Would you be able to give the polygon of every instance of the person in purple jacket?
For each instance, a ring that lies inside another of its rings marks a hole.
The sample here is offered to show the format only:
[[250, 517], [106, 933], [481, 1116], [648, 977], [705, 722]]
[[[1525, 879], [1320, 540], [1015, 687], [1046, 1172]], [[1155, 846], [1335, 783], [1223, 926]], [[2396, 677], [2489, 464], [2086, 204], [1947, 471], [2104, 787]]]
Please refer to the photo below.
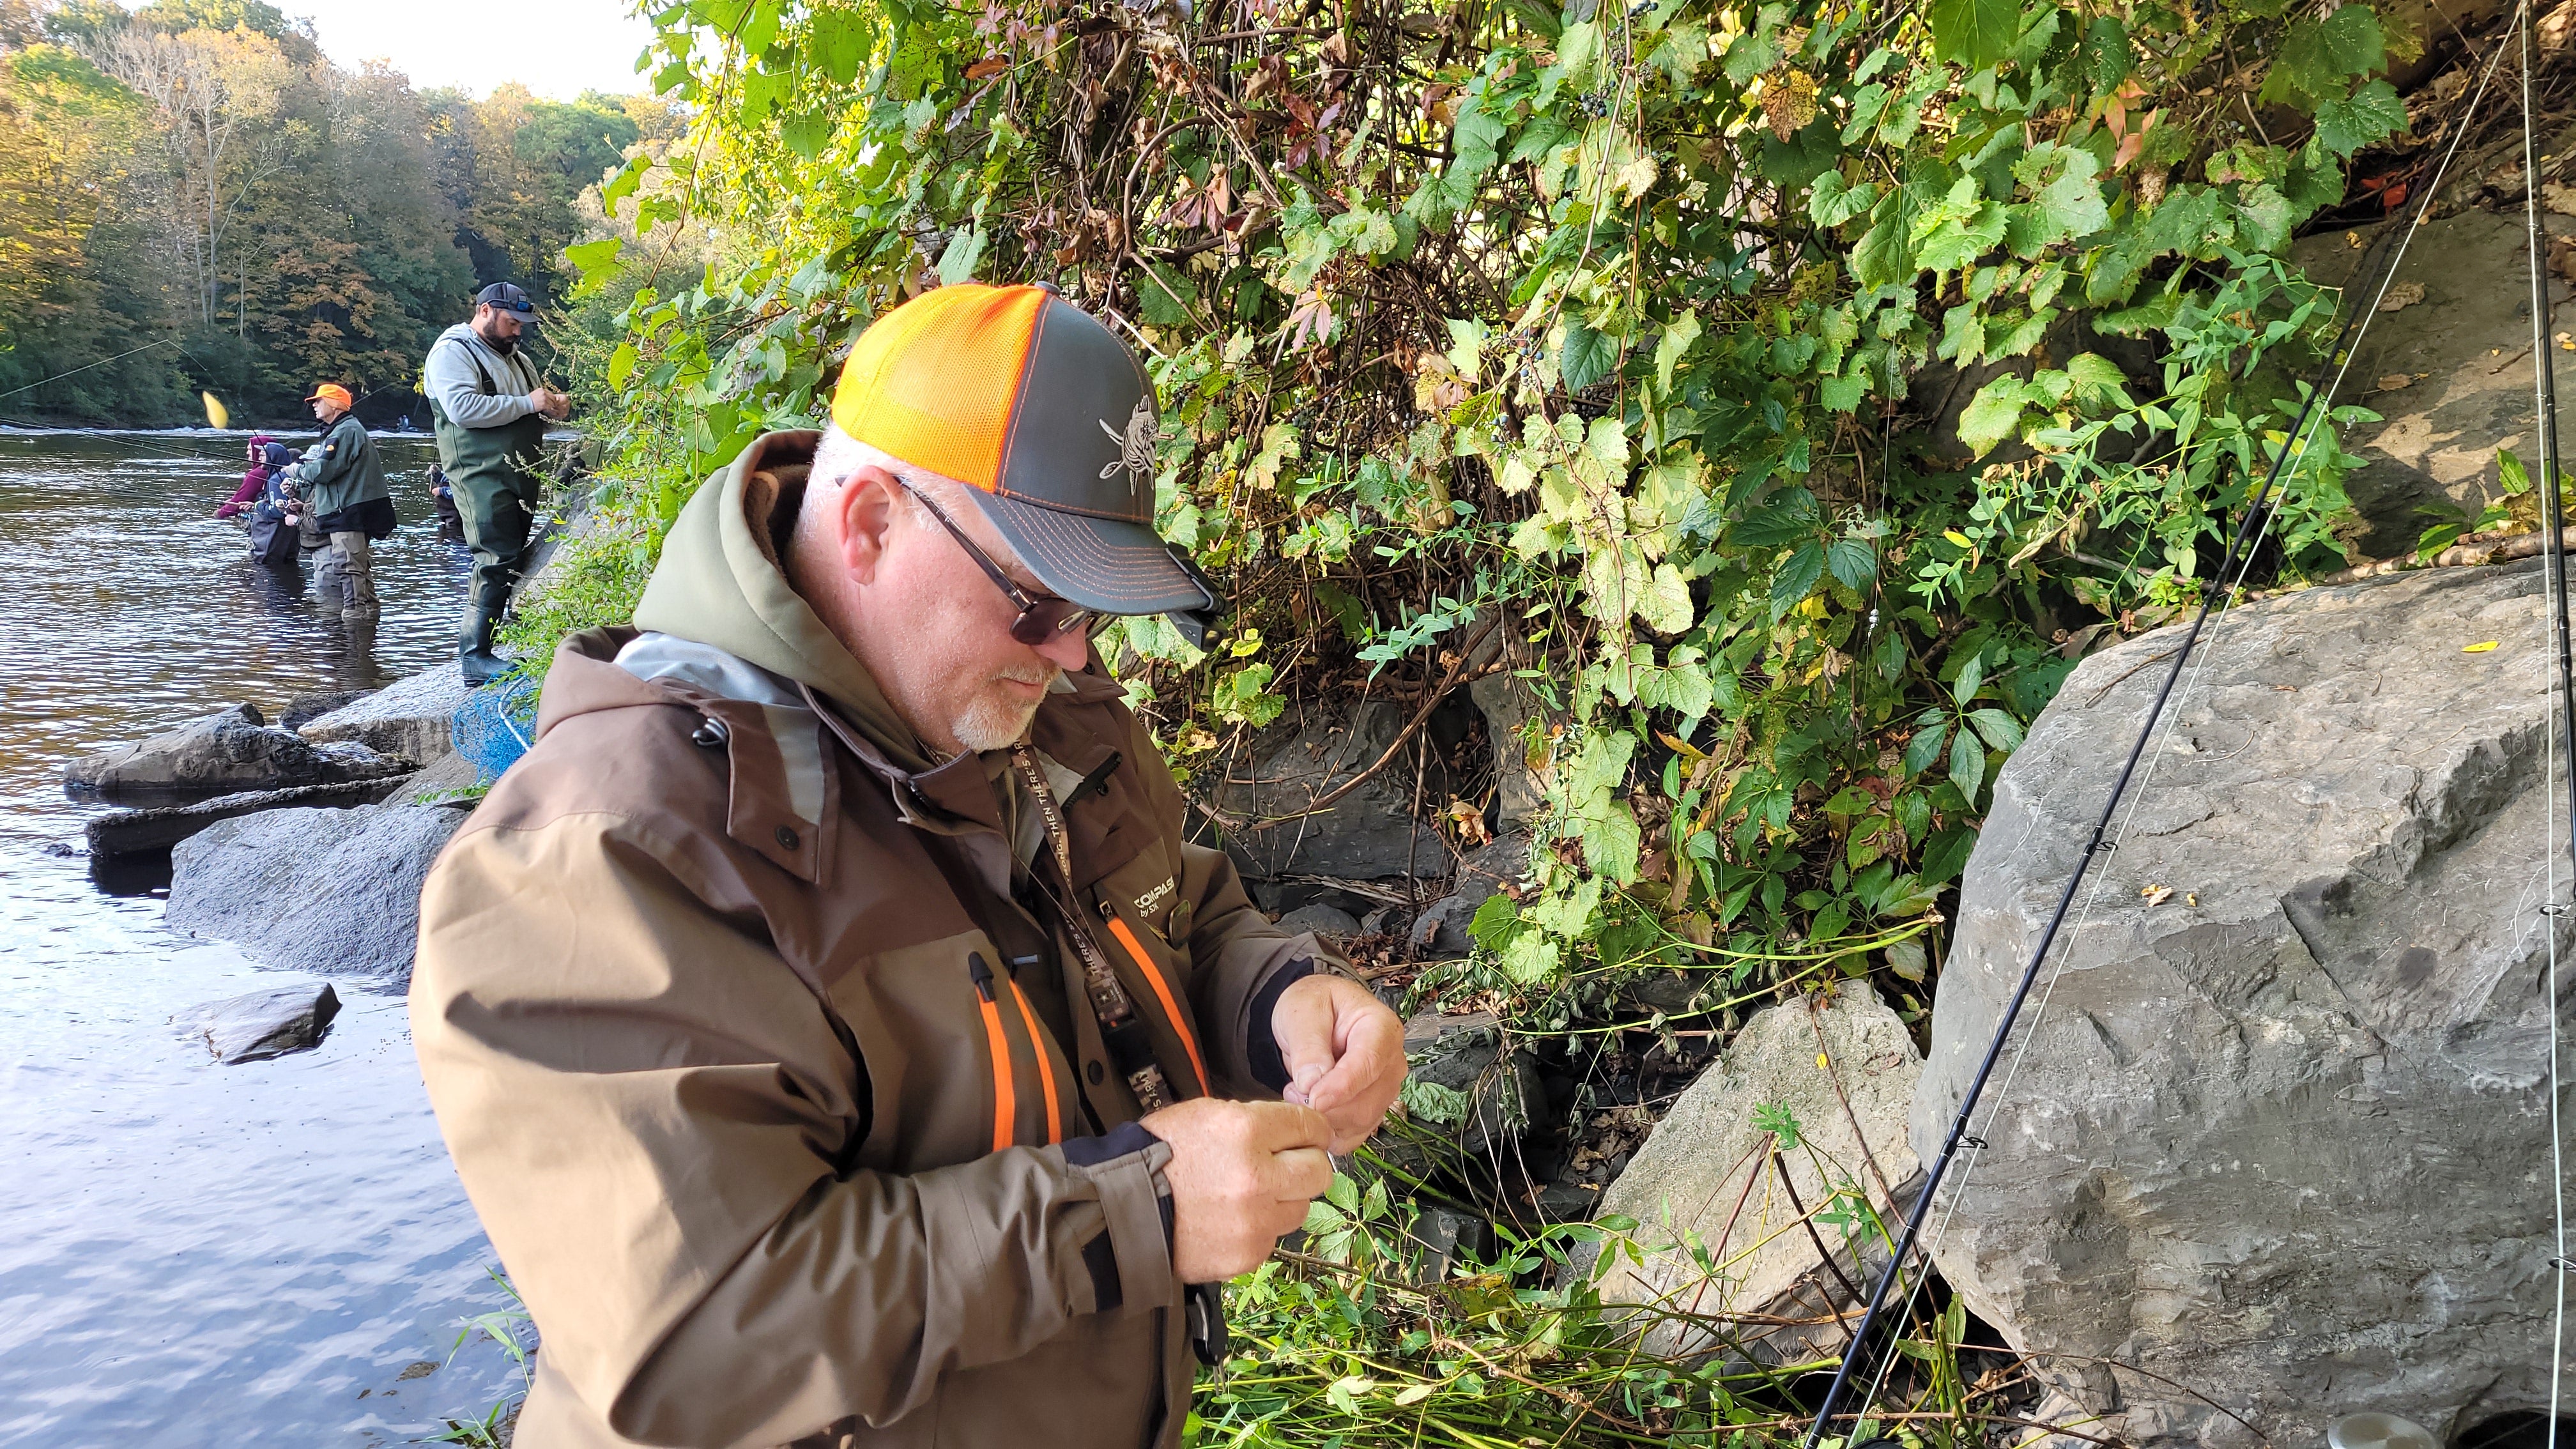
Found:
[[270, 435], [256, 433], [247, 442], [246, 453], [249, 466], [236, 493], [216, 511], [214, 516], [219, 519], [233, 519], [255, 504], [262, 494], [270, 473], [267, 451], [272, 444]]

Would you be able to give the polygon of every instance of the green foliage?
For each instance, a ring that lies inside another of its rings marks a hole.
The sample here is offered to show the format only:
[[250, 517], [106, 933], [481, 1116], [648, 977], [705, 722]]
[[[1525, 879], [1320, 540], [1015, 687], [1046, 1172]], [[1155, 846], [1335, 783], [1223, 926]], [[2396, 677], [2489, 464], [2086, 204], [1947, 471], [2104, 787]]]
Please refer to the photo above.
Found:
[[499, 1346], [518, 1368], [520, 1387], [491, 1404], [480, 1418], [472, 1420], [446, 1419], [444, 1429], [425, 1442], [460, 1444], [472, 1449], [500, 1449], [510, 1441], [508, 1426], [515, 1421], [515, 1412], [533, 1378], [532, 1357], [535, 1350], [532, 1319], [513, 1283], [496, 1267], [487, 1267], [487, 1275], [506, 1297], [505, 1306], [459, 1319], [459, 1334], [450, 1348], [449, 1363], [473, 1341], [488, 1340]]
[[1765, 1375], [1729, 1375], [1719, 1361], [1692, 1364], [1641, 1351], [1633, 1333], [1664, 1314], [1602, 1303], [1600, 1275], [1640, 1254], [1621, 1234], [1633, 1223], [1567, 1224], [1525, 1236], [1506, 1233], [1494, 1262], [1459, 1261], [1446, 1277], [1420, 1278], [1425, 1254], [1410, 1237], [1415, 1210], [1389, 1197], [1382, 1179], [1363, 1192], [1349, 1177], [1339, 1177], [1310, 1211], [1303, 1251], [1274, 1260], [1229, 1286], [1227, 1303], [1236, 1353], [1221, 1370], [1205, 1374], [1183, 1442], [1250, 1446], [1480, 1444], [1542, 1443], [1573, 1445], [1691, 1442], [1769, 1417], [1737, 1397], [1764, 1384]]
[[[1470, 639], [1505, 656], [1544, 706], [1526, 746], [1548, 796], [1532, 894], [1477, 913], [1478, 978], [1533, 1021], [1573, 1022], [1603, 975], [1679, 964], [1755, 981], [1880, 970], [1925, 979], [1939, 893], [1963, 868], [1993, 777], [2074, 662], [2058, 642], [2151, 623], [2193, 598], [2264, 473], [2285, 457], [2277, 535], [2286, 579], [2344, 566], [2347, 406], [2290, 436], [2336, 304], [2283, 260], [2293, 229], [2344, 194], [2344, 166], [2406, 126], [2368, 7], [2286, 13], [2264, 0], [2093, 15], [2017, 0], [1473, 9], [1396, 25], [1318, 19], [1283, 29], [1257, 4], [1077, 12], [1051, 0], [990, 0], [982, 9], [736, 0], [661, 11], [654, 85], [699, 116], [688, 140], [608, 185], [639, 200], [629, 246], [584, 248], [585, 288], [625, 297], [610, 375], [635, 456], [617, 472], [648, 527], [763, 430], [821, 421], [837, 359], [877, 313], [931, 284], [1049, 279], [1130, 335], [1165, 401], [1157, 480], [1161, 527], [1234, 588], [1243, 651], [1193, 649], [1154, 619], [1113, 628], [1102, 645], [1163, 737], [1201, 751], [1271, 720], [1288, 699], [1437, 683]], [[726, 240], [685, 276], [638, 249], [684, 221]], [[1959, 398], [1947, 431], [1897, 433], [1909, 398]], [[2257, 94], [2310, 123], [2259, 133], [2247, 121]]]

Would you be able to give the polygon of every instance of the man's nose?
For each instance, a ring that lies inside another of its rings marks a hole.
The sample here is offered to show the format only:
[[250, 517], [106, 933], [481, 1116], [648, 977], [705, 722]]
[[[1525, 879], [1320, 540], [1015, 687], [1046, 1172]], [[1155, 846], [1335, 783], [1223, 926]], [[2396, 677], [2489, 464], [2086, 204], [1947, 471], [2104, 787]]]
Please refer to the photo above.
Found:
[[1046, 644], [1037, 647], [1037, 652], [1044, 658], [1069, 673], [1083, 670], [1088, 658], [1088, 636], [1082, 628], [1076, 627], [1054, 635]]

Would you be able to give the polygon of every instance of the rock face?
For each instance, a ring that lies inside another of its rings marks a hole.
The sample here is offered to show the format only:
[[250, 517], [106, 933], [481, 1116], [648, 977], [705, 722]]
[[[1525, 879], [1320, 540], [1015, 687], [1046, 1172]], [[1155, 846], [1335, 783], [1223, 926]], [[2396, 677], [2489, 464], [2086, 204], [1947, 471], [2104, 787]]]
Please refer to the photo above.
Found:
[[1442, 1090], [1431, 1094], [1450, 1110], [1445, 1114], [1418, 1111], [1417, 1118], [1435, 1131], [1450, 1135], [1471, 1156], [1497, 1156], [1529, 1130], [1533, 1115], [1546, 1101], [1544, 1088], [1527, 1050], [1515, 1050], [1506, 1059], [1500, 1023], [1491, 1012], [1477, 1012], [1461, 1016], [1421, 1015], [1406, 1022], [1405, 1044], [1413, 1080]]
[[[1840, 1193], [1862, 1195], [1881, 1215], [1899, 1216], [1890, 1205], [1909, 1200], [1918, 1162], [1906, 1142], [1906, 1121], [1922, 1062], [1900, 1018], [1864, 986], [1851, 984], [1826, 1005], [1799, 999], [1769, 1008], [1750, 1020], [1725, 1053], [1688, 1087], [1601, 1199], [1601, 1212], [1636, 1218], [1635, 1240], [1653, 1251], [1642, 1269], [1624, 1263], [1603, 1279], [1604, 1298], [1712, 1315], [1816, 1316], [1846, 1304], [1850, 1294], [1817, 1290], [1837, 1286], [1801, 1219]], [[1838, 1348], [1842, 1338], [1827, 1322], [1811, 1334], [1771, 1324], [1722, 1334], [1666, 1323], [1650, 1330], [1648, 1339], [1665, 1352], [1700, 1352], [1723, 1343], [1729, 1351], [1768, 1363]], [[1846, 1278], [1864, 1291], [1865, 1270], [1841, 1229], [1819, 1220], [1813, 1226]], [[1693, 1232], [1726, 1270], [1717, 1278], [1704, 1277], [1681, 1244]], [[1780, 1132], [1792, 1121], [1794, 1146], [1782, 1147]], [[1781, 1311], [1800, 1300], [1803, 1314]]]
[[1300, 907], [1279, 917], [1277, 923], [1282, 930], [1292, 933], [1312, 932], [1320, 937], [1338, 941], [1360, 934], [1360, 922], [1347, 912], [1333, 906], [1318, 903]]
[[1483, 715], [1495, 758], [1498, 827], [1507, 833], [1527, 825], [1543, 804], [1543, 784], [1529, 763], [1529, 747], [1523, 734], [1531, 722], [1544, 720], [1544, 704], [1526, 681], [1509, 672], [1480, 677], [1469, 686], [1471, 697]]
[[1408, 937], [1415, 959], [1449, 958], [1466, 955], [1473, 945], [1468, 929], [1478, 909], [1507, 883], [1527, 874], [1532, 844], [1527, 834], [1510, 834], [1488, 844], [1460, 860], [1451, 893], [1425, 907], [1412, 923]]
[[234, 1064], [263, 1060], [318, 1046], [341, 1007], [334, 987], [327, 983], [307, 983], [252, 993], [204, 1005], [176, 1018], [190, 1036], [203, 1040], [218, 1062]]
[[279, 728], [300, 732], [303, 725], [364, 698], [375, 691], [362, 689], [305, 692], [289, 700], [278, 721]]
[[[1320, 813], [1230, 835], [1229, 843], [1256, 878], [1308, 875], [1363, 879], [1445, 871], [1450, 855], [1437, 830], [1412, 818], [1415, 790], [1409, 750]], [[1358, 707], [1349, 728], [1318, 721], [1292, 733], [1280, 728], [1263, 735], [1245, 757], [1229, 762], [1214, 788], [1219, 808], [1252, 819], [1292, 816], [1380, 759], [1407, 720], [1403, 712], [1374, 700]], [[1423, 797], [1434, 811], [1446, 798], [1437, 782], [1427, 782]], [[1301, 902], [1283, 896], [1273, 909]]]
[[90, 787], [110, 796], [195, 791], [247, 791], [385, 778], [410, 772], [412, 765], [350, 742], [317, 747], [295, 733], [267, 727], [258, 709], [242, 703], [148, 739], [75, 760], [63, 769], [66, 784]]
[[[2068, 920], [2045, 1013], [2019, 1027], [2020, 1075], [1975, 1129], [1992, 1145], [1952, 1169], [1956, 1214], [1935, 1253], [1947, 1281], [2019, 1348], [2062, 1355], [2035, 1365], [2132, 1445], [2251, 1445], [2241, 1414], [2275, 1444], [2321, 1443], [2329, 1418], [2376, 1409], [2416, 1420], [2445, 1442], [2494, 1413], [2546, 1408], [2551, 1273], [2545, 917], [2547, 696], [2537, 563], [2493, 569], [2435, 570], [2249, 605], [2223, 619], [2199, 690], [2177, 698], [2172, 732], [2141, 767], [2131, 825], [2099, 866], [2097, 904]], [[2086, 659], [2007, 765], [1966, 878], [1911, 1131], [1916, 1151], [1934, 1153], [2016, 980], [2075, 863], [2180, 634], [2170, 628]], [[2563, 917], [2559, 955], [2576, 971], [2576, 917]]]
[[418, 777], [398, 776], [383, 779], [231, 794], [185, 806], [113, 811], [92, 817], [83, 824], [91, 857], [96, 860], [158, 853], [221, 821], [273, 809], [297, 807], [350, 808], [377, 803]]
[[[2345, 479], [2348, 492], [2370, 528], [2358, 538], [2359, 554], [2382, 559], [2411, 551], [2423, 530], [2441, 520], [2418, 513], [2419, 506], [2446, 502], [2473, 512], [2503, 497], [2494, 454], [2499, 446], [2534, 456], [2532, 335], [2525, 227], [2518, 205], [2510, 215], [2474, 209], [2425, 223], [2396, 273], [2387, 300], [2421, 296], [2398, 311], [2379, 314], [2357, 350], [2338, 402], [2357, 402], [2382, 415], [2383, 422], [2350, 429], [2344, 445], [2368, 461]], [[2293, 249], [2311, 279], [2325, 285], [2355, 284], [2366, 256], [2374, 268], [2385, 262], [2371, 253], [2379, 228], [2353, 233], [2366, 245], [2354, 248], [2340, 230], [2311, 237]], [[2576, 391], [2559, 399], [2561, 434], [2576, 428]], [[2549, 229], [2559, 235], [2576, 234], [2576, 219], [2546, 214]], [[2554, 305], [2570, 299], [2566, 282], [2552, 278]]]
[[305, 723], [299, 731], [306, 740], [319, 744], [352, 740], [382, 754], [405, 757], [427, 767], [453, 752], [450, 722], [471, 691], [452, 661], [411, 676]]
[[436, 856], [466, 814], [446, 807], [381, 805], [357, 810], [284, 809], [227, 820], [177, 845], [166, 921], [174, 930], [235, 943], [266, 964], [327, 975], [379, 977], [396, 986], [407, 982], [412, 963], [421, 885]]

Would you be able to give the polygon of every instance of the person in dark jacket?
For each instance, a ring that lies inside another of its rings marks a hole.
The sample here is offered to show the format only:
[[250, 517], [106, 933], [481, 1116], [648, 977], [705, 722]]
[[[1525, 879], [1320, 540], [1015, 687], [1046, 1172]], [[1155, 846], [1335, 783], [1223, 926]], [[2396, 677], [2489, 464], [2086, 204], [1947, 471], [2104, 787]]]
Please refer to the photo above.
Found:
[[326, 382], [307, 400], [324, 429], [321, 441], [297, 468], [295, 482], [320, 531], [330, 536], [330, 548], [316, 577], [324, 612], [339, 611], [354, 622], [376, 618], [379, 604], [372, 580], [371, 540], [390, 535], [396, 522], [380, 457], [368, 432], [350, 410], [354, 399], [345, 387]]
[[433, 463], [428, 472], [428, 483], [442, 538], [462, 540], [464, 536], [464, 526], [455, 499], [455, 491], [440, 465]]
[[270, 471], [266, 461], [266, 450], [272, 441], [267, 434], [256, 434], [247, 443], [246, 454], [249, 465], [237, 490], [214, 514], [217, 519], [231, 520], [253, 508], [262, 495], [268, 481]]
[[271, 441], [262, 448], [261, 463], [265, 477], [261, 493], [243, 515], [250, 559], [270, 568], [291, 568], [299, 558], [299, 505], [288, 478], [295, 459], [294, 453], [282, 445]]

